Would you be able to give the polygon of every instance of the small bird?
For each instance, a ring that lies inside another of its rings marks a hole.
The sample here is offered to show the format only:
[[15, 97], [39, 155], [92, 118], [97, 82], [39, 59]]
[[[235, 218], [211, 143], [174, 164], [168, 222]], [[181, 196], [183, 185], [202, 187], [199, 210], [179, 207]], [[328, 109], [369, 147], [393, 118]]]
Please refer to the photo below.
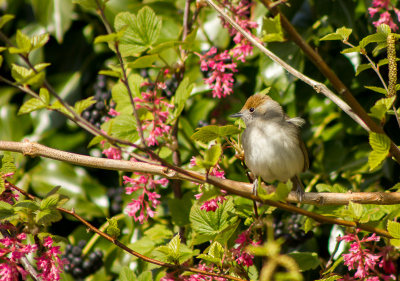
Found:
[[291, 118], [284, 112], [280, 104], [267, 95], [259, 94], [255, 94], [248, 99], [240, 112], [230, 116], [233, 117], [239, 117], [244, 121], [246, 128], [242, 135], [242, 142], [244, 150], [244, 157], [247, 166], [255, 178], [253, 185], [253, 194], [257, 196], [258, 179], [259, 175], [266, 182], [271, 182], [278, 180], [281, 182], [287, 182], [290, 178], [301, 202], [304, 197], [304, 188], [298, 176], [299, 173], [304, 172], [309, 168], [309, 161], [307, 151], [304, 143], [301, 138], [299, 129], [306, 121], [300, 117]]

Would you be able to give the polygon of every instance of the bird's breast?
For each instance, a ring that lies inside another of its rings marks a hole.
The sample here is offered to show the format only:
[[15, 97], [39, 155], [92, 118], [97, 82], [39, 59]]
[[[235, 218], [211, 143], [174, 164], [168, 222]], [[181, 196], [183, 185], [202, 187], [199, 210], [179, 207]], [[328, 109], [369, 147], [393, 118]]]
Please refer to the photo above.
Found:
[[277, 180], [284, 182], [302, 171], [304, 164], [304, 157], [299, 144], [299, 139], [298, 130], [291, 125], [284, 122], [266, 122], [261, 126], [259, 125], [246, 128], [242, 136], [242, 141], [245, 152], [245, 160], [248, 167], [255, 176], [261, 176], [265, 181], [270, 182]]

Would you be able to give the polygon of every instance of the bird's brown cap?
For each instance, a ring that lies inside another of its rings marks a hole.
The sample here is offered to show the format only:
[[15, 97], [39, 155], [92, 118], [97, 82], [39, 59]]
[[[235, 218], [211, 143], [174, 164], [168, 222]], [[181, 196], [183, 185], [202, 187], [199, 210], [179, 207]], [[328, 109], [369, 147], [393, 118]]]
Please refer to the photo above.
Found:
[[272, 99], [269, 96], [261, 94], [256, 94], [248, 98], [245, 104], [242, 109], [243, 110], [245, 109], [256, 108], [261, 105], [265, 103], [267, 101]]

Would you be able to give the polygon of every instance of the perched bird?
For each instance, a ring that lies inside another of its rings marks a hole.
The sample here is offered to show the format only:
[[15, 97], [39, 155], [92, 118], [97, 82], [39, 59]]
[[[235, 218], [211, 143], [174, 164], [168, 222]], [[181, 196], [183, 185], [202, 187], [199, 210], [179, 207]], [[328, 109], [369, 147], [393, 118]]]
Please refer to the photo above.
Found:
[[299, 197], [300, 203], [304, 197], [304, 188], [298, 176], [298, 174], [307, 170], [309, 166], [309, 161], [306, 148], [301, 138], [299, 127], [303, 126], [306, 121], [298, 117], [291, 118], [285, 113], [280, 105], [269, 96], [260, 94], [249, 97], [241, 111], [230, 116], [232, 117], [241, 117], [247, 127], [242, 134], [242, 142], [244, 150], [244, 157], [247, 166], [255, 178], [253, 185], [253, 194], [257, 196], [258, 179], [259, 175], [266, 182], [271, 182], [278, 180], [281, 182], [287, 182], [290, 178]]

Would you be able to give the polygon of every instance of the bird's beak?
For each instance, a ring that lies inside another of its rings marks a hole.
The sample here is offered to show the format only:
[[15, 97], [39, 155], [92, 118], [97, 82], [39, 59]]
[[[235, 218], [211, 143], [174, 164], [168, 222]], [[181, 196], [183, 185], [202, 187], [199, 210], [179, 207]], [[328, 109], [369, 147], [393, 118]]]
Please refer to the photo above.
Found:
[[241, 117], [244, 115], [240, 112], [230, 115], [230, 117]]

